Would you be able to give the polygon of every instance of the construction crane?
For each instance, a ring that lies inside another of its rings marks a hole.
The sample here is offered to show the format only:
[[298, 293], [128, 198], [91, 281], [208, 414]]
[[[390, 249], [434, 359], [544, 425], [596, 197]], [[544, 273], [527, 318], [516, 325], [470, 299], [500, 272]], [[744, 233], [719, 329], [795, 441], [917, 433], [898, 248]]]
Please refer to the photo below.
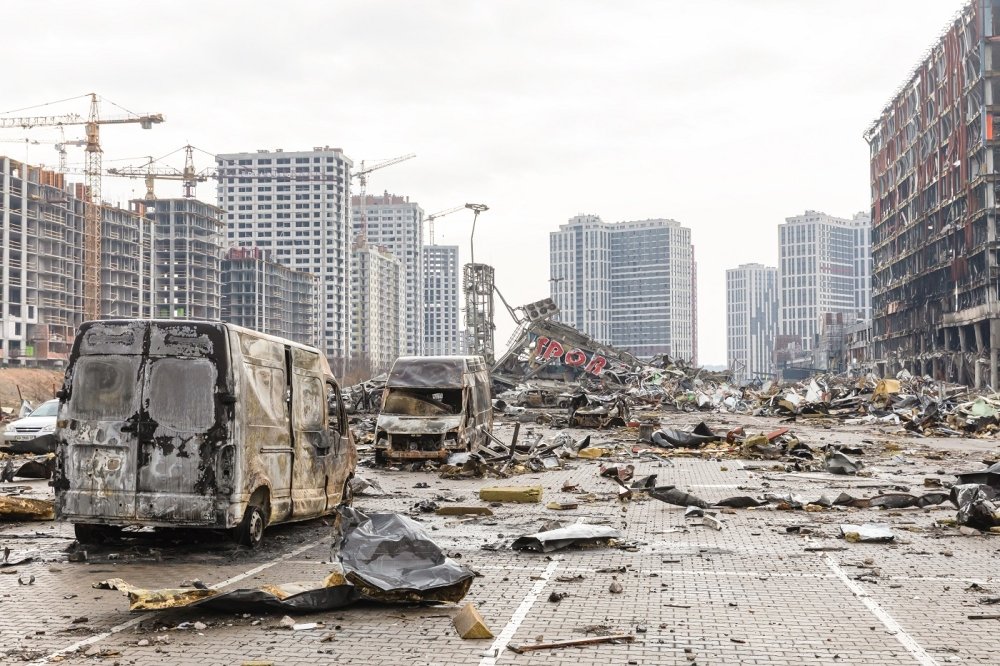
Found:
[[134, 114], [118, 117], [100, 117], [100, 98], [94, 93], [89, 93], [90, 105], [88, 117], [84, 119], [78, 114], [69, 114], [54, 116], [0, 117], [0, 128], [13, 128], [28, 129], [39, 127], [81, 125], [85, 127], [86, 140], [85, 149], [86, 153], [85, 166], [86, 185], [90, 201], [85, 209], [84, 243], [84, 319], [91, 320], [99, 318], [101, 309], [101, 247], [102, 243], [101, 232], [102, 210], [101, 196], [102, 178], [102, 149], [100, 143], [100, 125], [137, 123], [144, 129], [150, 129], [153, 125], [164, 121], [162, 114]]
[[351, 175], [352, 178], [358, 178], [360, 186], [360, 196], [361, 210], [360, 214], [361, 230], [357, 237], [362, 241], [366, 240], [367, 232], [366, 194], [368, 179], [368, 174], [374, 171], [391, 166], [416, 157], [413, 153], [379, 162], [367, 168], [363, 159], [360, 163], [360, 168]]
[[429, 234], [429, 245], [435, 245], [434, 220], [458, 211], [466, 209], [466, 205], [462, 205], [456, 207], [444, 210], [429, 215], [424, 219], [428, 222]]
[[150, 156], [145, 165], [110, 168], [105, 172], [109, 175], [133, 178], [143, 178], [146, 186], [145, 200], [156, 200], [154, 185], [156, 179], [179, 181], [183, 183], [183, 198], [194, 198], [196, 194], [196, 187], [198, 182], [204, 182], [210, 177], [219, 177], [210, 170], [199, 172], [195, 170], [193, 154], [194, 146], [187, 145], [183, 148], [185, 152], [185, 164], [183, 170], [178, 170], [172, 167], [155, 167], [157, 160]]
[[0, 142], [7, 143], [19, 143], [27, 145], [40, 145], [45, 144], [54, 146], [59, 155], [58, 170], [61, 174], [67, 172], [67, 146], [73, 146], [82, 147], [87, 145], [87, 140], [67, 140], [64, 138], [60, 140], [30, 139], [24, 139], [0, 139]]

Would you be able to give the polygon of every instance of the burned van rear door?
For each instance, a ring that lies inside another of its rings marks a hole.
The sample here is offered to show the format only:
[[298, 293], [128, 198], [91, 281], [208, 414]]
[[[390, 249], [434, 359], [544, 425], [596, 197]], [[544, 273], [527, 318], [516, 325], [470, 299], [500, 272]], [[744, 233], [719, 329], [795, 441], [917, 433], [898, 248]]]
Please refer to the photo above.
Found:
[[[108, 332], [107, 336], [93, 329], [89, 347], [85, 336], [81, 343], [85, 351], [93, 354], [78, 356], [73, 366], [68, 399], [61, 416], [65, 423], [61, 436], [64, 443], [60, 448], [62, 478], [58, 482], [66, 485], [57, 495], [60, 513], [69, 516], [127, 519], [135, 518], [135, 498], [137, 467], [138, 428], [141, 392], [139, 381], [143, 358], [137, 353], [117, 355], [94, 354], [110, 350], [139, 352], [141, 348], [142, 332], [121, 328]], [[134, 346], [121, 341], [123, 337], [138, 338]], [[118, 344], [104, 344], [105, 337], [117, 337]]]
[[333, 475], [333, 467], [336, 457], [332, 439], [327, 426], [327, 405], [325, 379], [319, 353], [292, 347], [291, 354], [293, 371], [292, 378], [292, 425], [295, 448], [292, 487], [293, 518], [320, 515], [328, 510], [328, 484]]
[[171, 522], [205, 522], [214, 520], [216, 490], [215, 451], [227, 439], [223, 410], [217, 409], [218, 395], [225, 390], [224, 374], [228, 365], [226, 337], [219, 327], [208, 325], [155, 323], [150, 326], [148, 352], [142, 375], [142, 409], [138, 432], [138, 462], [136, 515], [138, 519]]

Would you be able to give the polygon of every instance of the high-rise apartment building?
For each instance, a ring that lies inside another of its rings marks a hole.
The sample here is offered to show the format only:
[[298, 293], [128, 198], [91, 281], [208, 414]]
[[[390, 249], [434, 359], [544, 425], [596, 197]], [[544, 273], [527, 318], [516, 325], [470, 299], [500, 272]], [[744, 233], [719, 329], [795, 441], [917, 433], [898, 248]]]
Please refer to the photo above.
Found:
[[352, 197], [352, 216], [355, 238], [364, 239], [369, 245], [385, 247], [401, 261], [404, 273], [404, 284], [402, 310], [404, 314], [404, 350], [407, 355], [419, 355], [423, 353], [424, 324], [423, 237], [424, 212], [416, 202], [411, 202], [408, 197], [393, 195], [386, 192], [382, 195], [366, 195], [366, 201], [362, 202], [359, 195]]
[[791, 336], [800, 341], [802, 351], [815, 349], [821, 320], [826, 314], [841, 313], [850, 320], [870, 318], [870, 217], [864, 213], [858, 213], [851, 219], [839, 218], [809, 209], [802, 215], [786, 218], [785, 224], [779, 225], [779, 318], [780, 336]]
[[690, 231], [674, 220], [658, 219], [613, 223], [605, 223], [596, 215], [578, 215], [550, 235], [550, 270], [551, 296], [561, 310], [558, 319], [601, 341], [627, 350], [642, 358], [664, 353], [690, 362], [695, 356], [695, 268]]
[[778, 322], [778, 272], [776, 268], [750, 263], [726, 271], [727, 363], [735, 382], [742, 383], [756, 379], [765, 379], [774, 376], [774, 348]]
[[376, 374], [388, 370], [395, 359], [404, 353], [403, 338], [401, 334], [404, 319], [401, 307], [405, 271], [399, 258], [384, 247], [378, 247], [359, 241], [354, 244], [352, 266], [352, 285], [351, 296], [353, 337], [352, 342], [352, 358], [358, 362], [367, 361], [372, 372]]
[[222, 294], [221, 298], [222, 320], [264, 333], [281, 337], [315, 347], [317, 334], [316, 320], [318, 285], [315, 275], [302, 271], [296, 271], [271, 260], [267, 252], [258, 248], [234, 247], [229, 249], [222, 262]]
[[219, 320], [221, 316], [221, 264], [224, 226], [222, 209], [195, 199], [180, 198], [176, 199], [159, 199], [144, 202], [144, 215], [154, 223], [154, 252], [156, 267], [154, 286], [154, 316], [158, 318], [179, 319]]
[[427, 245], [423, 247], [424, 321], [424, 340], [423, 353], [427, 355], [457, 355], [465, 353], [464, 339], [460, 330], [460, 305], [459, 250], [458, 246]]
[[225, 210], [227, 240], [234, 245], [259, 247], [269, 252], [274, 260], [291, 269], [309, 272], [317, 277], [320, 290], [319, 337], [320, 348], [325, 351], [335, 373], [342, 374], [350, 353], [351, 335], [351, 254], [350, 183], [352, 163], [339, 148], [319, 147], [309, 151], [288, 152], [281, 150], [225, 154], [216, 156], [220, 172], [218, 195], [219, 206]]
[[976, 0], [966, 3], [864, 133], [870, 149], [874, 273], [872, 297], [874, 361], [880, 372], [895, 373], [904, 367], [914, 374], [979, 386], [990, 383], [994, 389], [1000, 388], [1000, 258], [997, 246], [997, 175], [1000, 171], [1000, 127], [998, 75], [1000, 71], [1000, 1]]

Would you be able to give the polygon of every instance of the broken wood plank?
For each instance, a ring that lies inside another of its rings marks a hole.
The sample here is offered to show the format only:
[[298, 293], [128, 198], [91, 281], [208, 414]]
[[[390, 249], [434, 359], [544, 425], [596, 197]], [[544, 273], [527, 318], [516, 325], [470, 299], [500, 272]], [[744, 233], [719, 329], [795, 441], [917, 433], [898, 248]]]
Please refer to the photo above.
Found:
[[479, 506], [463, 506], [445, 505], [440, 507], [435, 511], [439, 515], [479, 515], [492, 516], [493, 512], [489, 507]]
[[507, 648], [519, 654], [531, 651], [550, 649], [558, 649], [570, 647], [582, 646], [614, 642], [634, 642], [635, 635], [630, 634], [615, 635], [551, 642], [552, 643], [543, 643], [516, 645], [508, 645]]

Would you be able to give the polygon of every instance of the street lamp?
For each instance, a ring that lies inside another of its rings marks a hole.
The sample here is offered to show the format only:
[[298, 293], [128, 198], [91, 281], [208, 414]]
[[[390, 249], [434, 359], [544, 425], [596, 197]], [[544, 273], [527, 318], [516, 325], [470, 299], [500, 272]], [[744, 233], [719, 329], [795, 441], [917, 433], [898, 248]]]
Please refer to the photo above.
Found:
[[474, 254], [474, 237], [476, 226], [476, 222], [480, 213], [488, 210], [488, 206], [484, 204], [465, 203], [465, 207], [473, 211], [474, 213], [474, 218], [470, 238], [470, 253], [471, 263], [475, 265]]
[[474, 212], [474, 218], [470, 236], [470, 265], [471, 269], [470, 274], [472, 284], [470, 288], [471, 300], [467, 295], [466, 316], [468, 330], [469, 309], [471, 304], [473, 309], [472, 316], [473, 325], [472, 330], [473, 335], [478, 341], [478, 336], [484, 323], [480, 321], [480, 316], [478, 310], [475, 305], [478, 295], [478, 283], [477, 276], [478, 272], [474, 256], [474, 235], [479, 214], [488, 210], [488, 206], [484, 204], [465, 203], [465, 207]]

